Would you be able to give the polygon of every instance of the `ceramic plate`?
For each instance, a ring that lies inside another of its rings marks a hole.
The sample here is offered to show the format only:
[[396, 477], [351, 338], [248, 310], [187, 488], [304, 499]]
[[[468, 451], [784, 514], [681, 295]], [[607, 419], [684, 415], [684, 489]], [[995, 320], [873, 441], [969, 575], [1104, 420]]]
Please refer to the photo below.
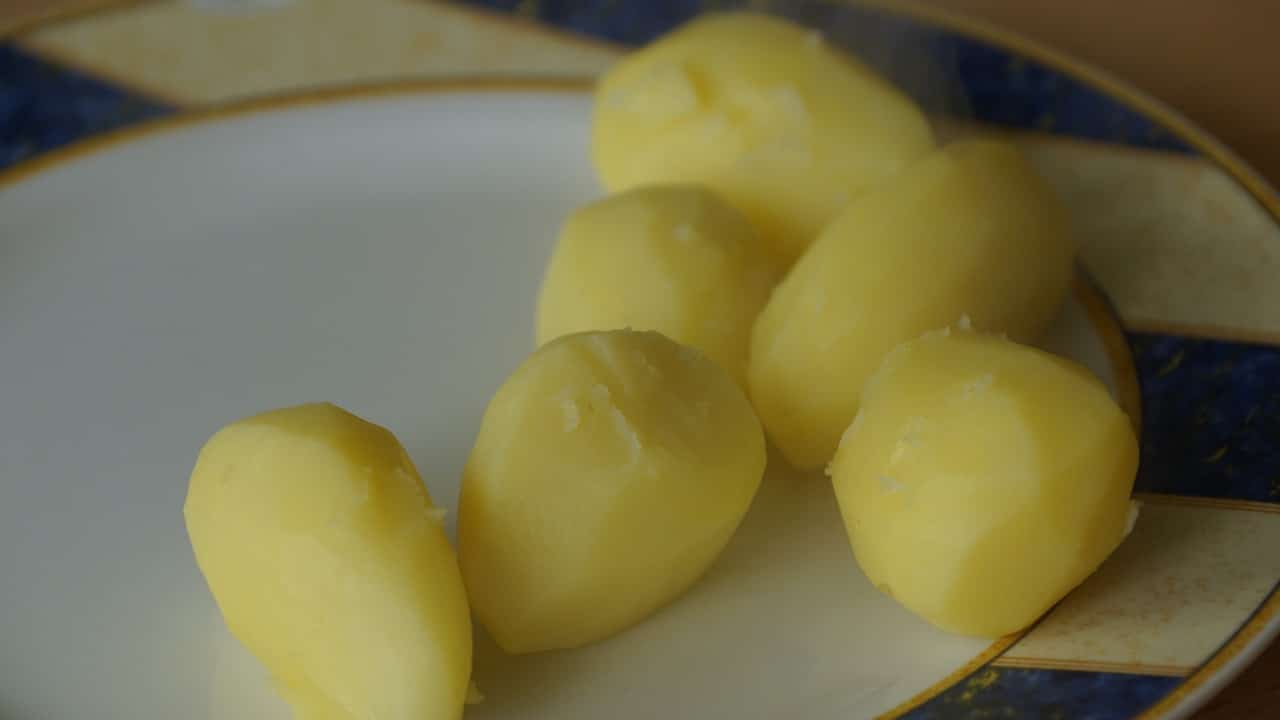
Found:
[[[0, 718], [287, 718], [259, 665], [229, 636], [191, 558], [180, 510], [195, 453], [218, 426], [259, 409], [313, 400], [331, 400], [391, 428], [405, 442], [438, 502], [453, 508], [460, 469], [489, 396], [531, 348], [532, 302], [557, 226], [569, 209], [599, 195], [586, 154], [590, 102], [584, 82], [457, 82], [402, 84], [263, 101], [144, 125], [20, 165], [0, 179], [0, 612]], [[1059, 111], [1060, 136], [1016, 136], [1076, 214], [1085, 267], [1046, 344], [1092, 367], [1143, 429], [1142, 514], [1132, 536], [1103, 568], [1027, 633], [989, 642], [943, 635], [871, 588], [852, 559], [828, 482], [772, 468], [744, 526], [709, 574], [673, 606], [618, 637], [581, 650], [507, 658], [478, 636], [475, 678], [488, 699], [466, 713], [476, 718], [805, 718], [1018, 716], [1113, 717], [1185, 715], [1237, 673], [1280, 628], [1275, 590], [1280, 574], [1280, 460], [1272, 444], [1280, 427], [1280, 354], [1264, 341], [1270, 319], [1239, 314], [1240, 326], [1161, 322], [1170, 274], [1193, 285], [1234, 262], [1166, 242], [1218, 227], [1218, 247], [1277, 241], [1274, 220], [1221, 170], [1195, 159], [1177, 132], [1043, 64], [1023, 65], [1006, 51], [915, 19], [875, 16], [928, 35], [939, 58], [957, 58], [963, 95], [938, 94], [935, 68], [866, 48], [885, 70], [936, 109], [1007, 126], [1037, 92], [1092, 101], [1128, 149], [1060, 137], [1090, 135], [1088, 122]], [[1253, 281], [1241, 273], [1208, 304], [1222, 306]], [[1261, 246], [1254, 264], [1265, 268], [1276, 246]], [[828, 24], [816, 3], [805, 20]]]

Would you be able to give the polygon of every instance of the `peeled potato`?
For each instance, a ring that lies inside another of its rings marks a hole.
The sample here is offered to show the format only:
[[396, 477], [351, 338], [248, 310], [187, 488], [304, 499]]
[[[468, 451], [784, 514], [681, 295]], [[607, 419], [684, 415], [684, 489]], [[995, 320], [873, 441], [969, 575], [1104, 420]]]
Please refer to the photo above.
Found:
[[537, 340], [539, 344], [578, 331], [621, 329], [653, 330], [698, 349], [729, 371], [740, 384], [745, 382], [747, 352], [752, 325], [782, 270], [743, 216], [708, 190], [689, 184], [638, 188], [597, 201], [574, 212], [565, 223], [544, 279], [538, 305]]
[[740, 523], [760, 483], [765, 463], [764, 435], [744, 394], [723, 370], [697, 352], [654, 332], [612, 331], [564, 335], [533, 353], [500, 388], [488, 407], [463, 476], [458, 523], [460, 565], [474, 612], [502, 649], [515, 653], [574, 647], [599, 640], [631, 626], [686, 590], [716, 558]]
[[861, 387], [887, 351], [900, 343], [968, 316], [978, 329], [1005, 332], [1020, 340], [1034, 337], [1050, 323], [1067, 292], [1073, 268], [1074, 245], [1070, 237], [1067, 217], [1050, 189], [1012, 145], [994, 141], [958, 142], [931, 155], [885, 186], [863, 195], [833, 221], [777, 288], [754, 325], [747, 376], [751, 397], [770, 437], [793, 465], [806, 469], [820, 467], [832, 457], [840, 436], [858, 410]]
[[705, 15], [623, 59], [601, 79], [594, 104], [592, 151], [600, 179], [611, 192], [656, 182], [694, 182], [709, 185], [745, 213], [786, 261], [794, 260], [823, 226], [853, 195], [890, 177], [933, 147], [931, 128], [920, 110], [905, 96], [870, 69], [827, 43], [819, 33], [767, 15], [740, 12]]
[[328, 404], [312, 404], [268, 412], [233, 423], [216, 433], [202, 450], [190, 480], [184, 514], [197, 561], [231, 631], [269, 668], [280, 690], [301, 718], [375, 718], [403, 720], [460, 718], [468, 690], [472, 649], [469, 611], [456, 559], [442, 528], [441, 513], [435, 510], [409, 457], [389, 431]]
[[1092, 572], [1120, 543], [1131, 521], [1129, 500], [1139, 451], [1131, 422], [1096, 378], [1076, 363], [1002, 338], [961, 331], [937, 331], [894, 349], [867, 385], [861, 411], [845, 435], [829, 470], [857, 560], [870, 580], [909, 609], [944, 630], [968, 635], [998, 636], [1025, 628]]

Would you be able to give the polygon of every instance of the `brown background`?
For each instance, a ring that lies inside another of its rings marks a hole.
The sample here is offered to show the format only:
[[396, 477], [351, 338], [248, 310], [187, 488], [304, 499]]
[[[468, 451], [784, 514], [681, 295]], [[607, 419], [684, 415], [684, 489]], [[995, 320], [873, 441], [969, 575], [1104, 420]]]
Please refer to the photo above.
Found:
[[[963, 12], [1017, 32], [1092, 63], [1173, 105], [1231, 146], [1275, 185], [1280, 185], [1280, 0], [1036, 0], [925, 0], [935, 5]], [[1253, 718], [1280, 717], [1280, 645], [1276, 645], [1196, 717], [1200, 720], [1248, 720]], [[34, 21], [91, 8], [135, 0], [0, 0], [0, 35]]]

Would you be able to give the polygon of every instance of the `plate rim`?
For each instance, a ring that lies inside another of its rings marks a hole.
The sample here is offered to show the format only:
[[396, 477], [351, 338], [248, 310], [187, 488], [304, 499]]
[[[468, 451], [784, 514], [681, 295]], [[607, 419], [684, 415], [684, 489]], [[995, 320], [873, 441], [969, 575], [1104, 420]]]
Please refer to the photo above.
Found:
[[[595, 79], [578, 76], [524, 77], [484, 76], [454, 76], [367, 82], [266, 94], [206, 107], [180, 108], [173, 114], [98, 133], [38, 155], [0, 171], [0, 192], [47, 172], [124, 145], [191, 128], [252, 116], [363, 101], [448, 95], [546, 94], [580, 96], [591, 93]], [[1140, 720], [1174, 720], [1188, 717], [1231, 682], [1280, 636], [1280, 583], [1276, 584], [1250, 615], [1219, 648], [1159, 701], [1136, 716]], [[1220, 142], [1161, 103], [1115, 80], [1115, 87], [1096, 87], [1114, 100], [1149, 117], [1192, 145], [1259, 203], [1275, 224], [1280, 225], [1280, 195]], [[880, 716], [890, 720], [904, 716], [985, 665], [1015, 643], [1022, 633], [994, 640], [990, 646], [944, 678]], [[971, 36], [1051, 65], [1055, 71], [1093, 85], [1071, 70], [1089, 67], [1049, 50], [1046, 57], [985, 37], [980, 31], [959, 29], [943, 24], [943, 29]], [[894, 8], [914, 3], [874, 0], [870, 4]], [[1064, 140], [1094, 142], [1063, 135]], [[921, 21], [940, 25], [927, 16]]]

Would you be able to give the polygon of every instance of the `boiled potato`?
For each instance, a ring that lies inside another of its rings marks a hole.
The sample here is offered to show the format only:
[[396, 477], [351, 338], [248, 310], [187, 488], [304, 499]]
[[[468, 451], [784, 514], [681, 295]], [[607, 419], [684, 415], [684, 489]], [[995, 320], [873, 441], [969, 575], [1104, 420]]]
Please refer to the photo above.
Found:
[[979, 329], [1007, 332], [1018, 340], [1032, 338], [1052, 320], [1068, 289], [1075, 254], [1065, 214], [1051, 191], [1012, 145], [994, 141], [965, 141], [938, 151], [883, 187], [865, 194], [834, 220], [778, 286], [753, 328], [748, 377], [751, 397], [772, 440], [795, 467], [818, 468], [832, 457], [840, 436], [857, 412], [862, 385], [889, 349], [928, 330], [944, 327], [966, 314]]
[[442, 528], [442, 513], [434, 508], [409, 457], [389, 431], [325, 403], [272, 411], [236, 422], [217, 432], [201, 451], [190, 481], [184, 513], [196, 559], [230, 629], [267, 667], [299, 718], [411, 720], [460, 718], [468, 690], [472, 651], [469, 611], [456, 559]]
[[515, 653], [574, 647], [599, 640], [631, 626], [683, 592], [709, 567], [739, 525], [760, 483], [765, 462], [764, 435], [743, 392], [728, 374], [701, 354], [654, 332], [619, 331], [566, 335], [536, 350], [499, 389], [485, 412], [479, 434], [464, 471], [458, 520], [460, 565], [475, 615], [504, 650]]
[[612, 191], [658, 182], [693, 182], [707, 184], [743, 211], [786, 261], [794, 260], [828, 220], [856, 194], [887, 179], [933, 147], [932, 132], [924, 115], [908, 98], [867, 67], [825, 42], [821, 34], [767, 15], [741, 12], [705, 15], [621, 60], [600, 82], [594, 103], [592, 154], [601, 182]]
[[745, 382], [747, 352], [751, 327], [782, 270], [743, 216], [706, 189], [688, 184], [637, 188], [597, 201], [574, 212], [564, 225], [544, 279], [538, 305], [537, 338], [539, 344], [572, 332], [628, 328], [656, 331], [699, 350], [728, 370], [740, 384]]
[[1076, 363], [999, 337], [944, 329], [893, 349], [866, 387], [861, 410], [844, 437], [829, 470], [857, 560], [871, 581], [912, 611], [944, 630], [968, 635], [997, 636], [1025, 628], [1096, 569], [1121, 541], [1127, 529], [1138, 450], [1131, 422], [1096, 378]]

